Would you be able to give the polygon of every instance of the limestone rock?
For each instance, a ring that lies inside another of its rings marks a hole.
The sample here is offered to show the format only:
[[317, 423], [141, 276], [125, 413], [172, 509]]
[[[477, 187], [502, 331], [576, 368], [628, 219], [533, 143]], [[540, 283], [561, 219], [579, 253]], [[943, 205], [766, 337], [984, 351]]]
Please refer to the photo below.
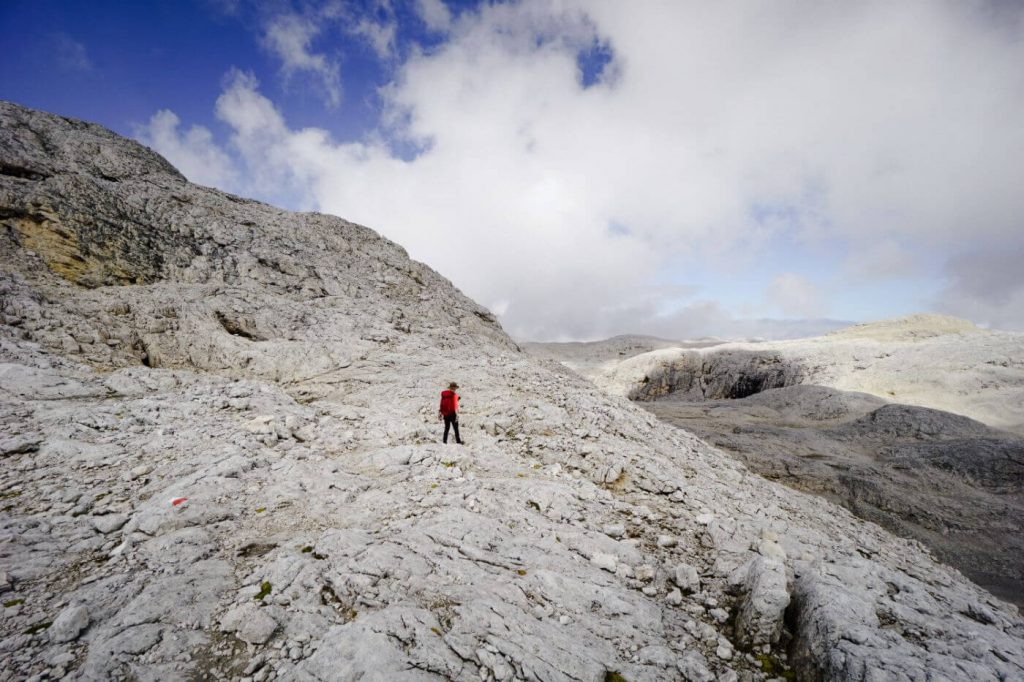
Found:
[[599, 552], [595, 552], [591, 557], [590, 561], [596, 566], [610, 572], [615, 572], [618, 562], [614, 555]]
[[89, 612], [84, 605], [73, 605], [64, 609], [53, 622], [47, 631], [51, 642], [62, 643], [74, 640], [87, 628], [90, 622]]
[[602, 531], [607, 535], [614, 538], [619, 538], [625, 536], [626, 530], [625, 525], [620, 523], [613, 523], [611, 524], [607, 524], [603, 526]]
[[543, 344], [539, 352], [578, 370], [611, 393], [633, 397], [661, 419], [688, 430], [737, 457], [757, 473], [841, 503], [857, 515], [929, 546], [939, 557], [997, 595], [1024, 607], [1024, 537], [1019, 531], [1024, 513], [1024, 334], [980, 329], [967, 321], [932, 315], [916, 315], [859, 325], [816, 338], [754, 343], [673, 343], [656, 340], [612, 340], [587, 344]]
[[[0, 629], [0, 659], [12, 680], [42, 674], [54, 647], [40, 647], [53, 603], [88, 604], [89, 623], [63, 673], [73, 679], [576, 679], [760, 679], [760, 665], [731, 647], [732, 624], [718, 622], [736, 601], [728, 578], [753, 560], [781, 560], [793, 574], [792, 658], [773, 652], [803, 678], [863, 679], [877, 666], [885, 677], [1012, 679], [1024, 664], [1020, 614], [907, 542], [831, 504], [755, 476], [718, 450], [556, 365], [523, 354], [490, 314], [441, 277], [371, 230], [328, 215], [292, 213], [189, 183], [157, 155], [99, 127], [0, 102], [0, 434], [41, 434], [38, 450], [4, 455], [0, 566], [12, 583]], [[441, 445], [436, 413], [439, 389], [453, 379], [462, 385], [467, 446]], [[114, 536], [97, 533], [89, 521], [118, 513], [129, 519]]]
[[683, 563], [677, 565], [674, 569], [673, 576], [673, 580], [683, 593], [691, 593], [700, 591], [700, 579], [699, 574], [696, 568], [688, 564]]
[[261, 610], [258, 610], [248, 615], [239, 625], [236, 632], [236, 636], [243, 641], [252, 644], [264, 644], [272, 637], [278, 626], [276, 621]]
[[128, 522], [128, 516], [124, 514], [107, 514], [100, 516], [96, 516], [92, 518], [91, 522], [94, 528], [102, 534], [106, 535], [121, 529]]
[[784, 613], [790, 601], [785, 566], [778, 558], [759, 556], [751, 561], [742, 586], [742, 597], [736, 620], [736, 629], [738, 641], [743, 645], [751, 648], [766, 644], [772, 645], [778, 642], [782, 632]]
[[683, 679], [689, 682], [713, 682], [716, 678], [708, 666], [706, 659], [700, 652], [693, 650], [687, 650], [676, 662], [677, 668]]
[[742, 400], [689, 403], [671, 399], [647, 404], [653, 412], [670, 423], [688, 429], [733, 454], [753, 470], [803, 490], [817, 492], [843, 504], [862, 517], [925, 543], [943, 560], [1002, 597], [1024, 605], [1024, 564], [1015, 560], [1024, 550], [1024, 536], [1014, 530], [1024, 517], [1024, 439], [962, 416], [921, 407], [885, 403], [871, 396], [812, 386], [796, 386], [768, 391]]

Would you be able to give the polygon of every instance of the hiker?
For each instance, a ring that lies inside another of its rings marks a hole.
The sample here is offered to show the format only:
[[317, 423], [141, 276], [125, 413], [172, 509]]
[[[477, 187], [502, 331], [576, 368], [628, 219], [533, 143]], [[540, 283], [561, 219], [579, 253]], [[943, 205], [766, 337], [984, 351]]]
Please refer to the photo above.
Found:
[[455, 441], [458, 444], [462, 444], [459, 432], [458, 415], [458, 406], [459, 396], [455, 391], [459, 388], [456, 382], [451, 382], [446, 390], [442, 391], [439, 410], [439, 419], [444, 420], [444, 429], [443, 442], [447, 443], [449, 428], [453, 427], [454, 431]]

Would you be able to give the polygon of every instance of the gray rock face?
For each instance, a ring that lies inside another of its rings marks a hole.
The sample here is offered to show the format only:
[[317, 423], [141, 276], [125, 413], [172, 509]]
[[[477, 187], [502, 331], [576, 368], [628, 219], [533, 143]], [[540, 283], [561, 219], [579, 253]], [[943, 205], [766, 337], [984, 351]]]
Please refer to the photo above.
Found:
[[646, 374], [636, 382], [626, 395], [632, 400], [645, 401], [671, 395], [679, 399], [733, 399], [744, 398], [767, 390], [801, 383], [805, 372], [798, 363], [790, 361], [775, 353], [743, 350], [724, 350], [715, 352], [684, 351], [672, 361]]
[[1024, 605], [1024, 567], [1019, 560], [1024, 549], [1024, 439], [991, 428], [967, 417], [915, 406], [886, 404], [875, 397], [814, 386], [797, 386], [764, 392], [741, 400], [694, 402], [666, 399], [644, 405], [666, 422], [685, 428], [729, 452], [759, 473], [797, 488], [816, 492], [899, 534], [915, 538], [932, 548], [938, 556], [999, 596]]
[[675, 567], [673, 576], [675, 584], [685, 593], [691, 593], [698, 592], [700, 588], [700, 581], [698, 572], [696, 568], [688, 564], [683, 563]]
[[[10, 577], [0, 629], [0, 678], [42, 675], [58, 654], [71, 680], [228, 678], [277, 679], [601, 680], [764, 679], [774, 676], [744, 651], [731, 615], [745, 598], [730, 578], [757, 557], [777, 558], [794, 581], [788, 629], [766, 655], [806, 677], [936, 677], [963, 669], [980, 679], [1013, 678], [1024, 664], [1024, 644], [1018, 612], [935, 561], [916, 543], [898, 539], [826, 502], [766, 481], [711, 447], [558, 366], [524, 356], [488, 314], [438, 275], [368, 229], [328, 216], [290, 213], [187, 183], [160, 158], [97, 127], [0, 103], [0, 434], [36, 434], [37, 446], [13, 448], [0, 468], [0, 570]], [[453, 378], [463, 385], [465, 446], [442, 446], [436, 416], [439, 389]], [[90, 622], [72, 646], [56, 651], [46, 627], [70, 603], [88, 605]], [[121, 514], [128, 519], [118, 532], [99, 534], [91, 521]], [[686, 594], [674, 584], [680, 563], [693, 567], [698, 583], [685, 570]], [[763, 546], [774, 535], [785, 559]]]
[[743, 594], [736, 620], [737, 641], [741, 646], [750, 647], [777, 644], [783, 631], [783, 622], [785, 611], [790, 602], [785, 564], [780, 558], [759, 556], [755, 558], [746, 570], [742, 583]]
[[90, 620], [88, 611], [84, 606], [75, 605], [68, 607], [60, 613], [48, 630], [48, 634], [51, 641], [58, 643], [68, 642], [78, 638], [82, 631], [88, 627]]
[[683, 679], [687, 682], [714, 682], [715, 676], [709, 668], [704, 656], [697, 651], [686, 651], [677, 659], [677, 668]]
[[246, 643], [259, 645], [264, 644], [272, 637], [278, 626], [278, 624], [270, 617], [261, 611], [258, 610], [251, 614], [242, 622], [237, 630], [237, 637]]
[[128, 516], [124, 514], [110, 514], [92, 518], [92, 525], [97, 531], [105, 535], [109, 534], [121, 529], [128, 522]]

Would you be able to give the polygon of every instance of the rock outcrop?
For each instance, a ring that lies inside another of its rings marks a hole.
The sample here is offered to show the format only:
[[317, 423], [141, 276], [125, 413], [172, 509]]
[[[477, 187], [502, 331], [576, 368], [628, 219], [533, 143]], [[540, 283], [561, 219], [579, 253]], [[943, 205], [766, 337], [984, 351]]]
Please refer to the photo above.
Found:
[[[651, 400], [673, 395], [684, 400], [742, 398], [765, 390], [796, 385], [814, 385], [874, 395], [886, 401], [931, 408], [971, 417], [988, 425], [1024, 435], [1024, 334], [980, 329], [966, 321], [938, 315], [914, 315], [908, 317], [858, 325], [819, 337], [786, 341], [730, 343], [695, 349], [691, 347], [663, 348], [590, 367], [585, 375], [606, 391], [638, 400]], [[580, 364], [572, 351], [563, 355]]]
[[[768, 679], [790, 668], [806, 679], [1012, 679], [1024, 672], [1024, 625], [1017, 611], [935, 560], [916, 542], [899, 539], [823, 500], [767, 481], [703, 442], [559, 367], [524, 356], [489, 314], [396, 245], [363, 228], [327, 215], [290, 213], [188, 183], [159, 156], [96, 126], [0, 103], [0, 444], [0, 592], [0, 664], [5, 678], [132, 679], [240, 678], [247, 679], [657, 680]], [[465, 447], [441, 446], [436, 416], [437, 391], [451, 378], [463, 385]]]

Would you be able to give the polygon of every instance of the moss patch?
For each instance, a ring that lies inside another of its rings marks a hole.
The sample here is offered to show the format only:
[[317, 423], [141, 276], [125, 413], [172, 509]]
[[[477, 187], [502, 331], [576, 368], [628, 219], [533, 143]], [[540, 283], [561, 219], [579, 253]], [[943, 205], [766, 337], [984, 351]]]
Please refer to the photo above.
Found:
[[754, 656], [760, 665], [763, 672], [770, 677], [780, 677], [788, 681], [796, 681], [796, 675], [794, 671], [789, 669], [776, 657], [770, 654], [758, 654]]
[[268, 581], [263, 581], [261, 585], [260, 591], [253, 598], [258, 601], [261, 601], [272, 592], [272, 584]]

